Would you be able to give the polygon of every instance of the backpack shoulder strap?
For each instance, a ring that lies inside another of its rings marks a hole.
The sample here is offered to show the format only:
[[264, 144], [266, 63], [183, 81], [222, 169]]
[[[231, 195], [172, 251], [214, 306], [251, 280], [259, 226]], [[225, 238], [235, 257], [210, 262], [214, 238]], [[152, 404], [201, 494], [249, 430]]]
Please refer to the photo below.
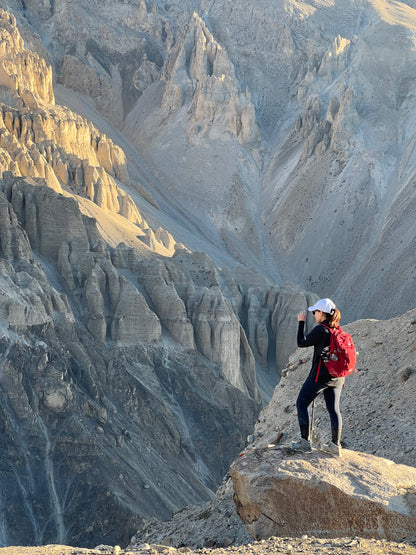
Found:
[[321, 323], [320, 325], [330, 330], [331, 334], [333, 331], [337, 331], [341, 332], [343, 331], [340, 325], [336, 326], [337, 327], [331, 328], [331, 327], [326, 325], [326, 324]]

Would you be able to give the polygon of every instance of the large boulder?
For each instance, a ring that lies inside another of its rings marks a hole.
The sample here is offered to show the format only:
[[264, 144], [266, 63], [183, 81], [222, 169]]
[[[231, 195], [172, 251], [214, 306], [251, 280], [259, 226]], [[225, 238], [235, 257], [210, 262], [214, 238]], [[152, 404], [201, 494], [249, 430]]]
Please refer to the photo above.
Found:
[[309, 454], [292, 454], [282, 449], [252, 450], [235, 461], [231, 468], [237, 510], [251, 535], [256, 539], [263, 539], [272, 536], [298, 537], [306, 534], [321, 537], [369, 537], [399, 541], [414, 535], [416, 527], [416, 468], [396, 464], [389, 460], [351, 451], [344, 451], [343, 458], [335, 458], [316, 450]]

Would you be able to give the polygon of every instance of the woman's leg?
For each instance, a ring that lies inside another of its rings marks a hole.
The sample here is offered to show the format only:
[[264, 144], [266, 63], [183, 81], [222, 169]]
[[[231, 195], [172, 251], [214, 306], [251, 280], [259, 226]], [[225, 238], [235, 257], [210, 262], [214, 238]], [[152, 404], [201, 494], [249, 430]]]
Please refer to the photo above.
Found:
[[324, 396], [327, 409], [330, 417], [331, 425], [332, 436], [332, 440], [336, 445], [340, 445], [341, 432], [342, 428], [342, 418], [340, 410], [340, 398], [342, 390], [342, 387], [327, 387], [324, 391]]
[[322, 386], [322, 384], [316, 383], [312, 378], [308, 377], [304, 383], [299, 393], [296, 404], [299, 424], [302, 439], [309, 440], [309, 420], [308, 407], [317, 396], [326, 386]]

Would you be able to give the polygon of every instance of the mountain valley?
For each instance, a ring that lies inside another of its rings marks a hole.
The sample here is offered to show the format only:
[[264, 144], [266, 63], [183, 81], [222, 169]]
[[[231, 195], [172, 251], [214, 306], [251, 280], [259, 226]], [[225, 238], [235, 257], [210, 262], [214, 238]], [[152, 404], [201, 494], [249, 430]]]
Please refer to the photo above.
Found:
[[[272, 419], [283, 423], [285, 437], [295, 433], [293, 412], [277, 397], [283, 385], [289, 400], [296, 394], [285, 382], [288, 360], [303, 368], [296, 355], [297, 313], [324, 296], [333, 298], [359, 341], [364, 363], [348, 403], [372, 387], [359, 376], [373, 376], [386, 410], [376, 408], [350, 431], [351, 449], [414, 467], [414, 374], [416, 363], [413, 314], [416, 303], [415, 95], [414, 86], [416, 12], [412, 2], [327, 0], [286, 1], [162, 0], [0, 0], [0, 350], [1, 440], [0, 546], [62, 544], [92, 548], [100, 544], [128, 546], [132, 536], [149, 522], [167, 520], [188, 506], [215, 506], [216, 493], [233, 462], [247, 446], [247, 436], [269, 438]], [[385, 444], [373, 424], [388, 429], [394, 445]], [[389, 373], [382, 384], [373, 375], [388, 360]], [[399, 416], [405, 398], [406, 422]], [[149, 535], [147, 544], [163, 542]], [[403, 325], [406, 343], [397, 331]]]

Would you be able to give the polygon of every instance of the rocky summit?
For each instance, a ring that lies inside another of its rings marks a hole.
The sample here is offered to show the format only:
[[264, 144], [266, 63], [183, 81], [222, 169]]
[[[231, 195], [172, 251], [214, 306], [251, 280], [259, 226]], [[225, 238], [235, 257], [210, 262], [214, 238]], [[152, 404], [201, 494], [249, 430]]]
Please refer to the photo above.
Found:
[[[414, 425], [416, 414], [416, 340], [416, 310], [412, 310], [399, 317], [381, 321], [363, 319], [342, 327], [352, 335], [358, 353], [356, 371], [346, 377], [340, 403], [343, 420], [342, 444], [347, 448], [388, 459], [400, 464], [416, 467], [416, 431]], [[299, 432], [296, 414], [296, 397], [311, 367], [312, 349], [303, 348], [295, 350], [283, 372], [283, 378], [275, 389], [271, 401], [259, 416], [250, 446], [262, 448], [270, 443], [287, 444], [290, 440], [299, 436]], [[323, 397], [321, 394], [316, 400], [313, 425], [312, 445], [318, 448], [331, 438], [330, 424]]]
[[[0, 0], [0, 468], [0, 545], [125, 545], [147, 527], [149, 546], [152, 527], [188, 506], [218, 504], [225, 519], [217, 545], [248, 538], [230, 503], [232, 490], [228, 481], [225, 505], [216, 493], [233, 460], [247, 447], [257, 451], [295, 434], [293, 401], [309, 357], [296, 353], [296, 314], [323, 296], [333, 298], [358, 339], [360, 371], [346, 392], [344, 440], [348, 448], [414, 466], [414, 392], [415, 225], [414, 82], [416, 13], [412, 2], [327, 0], [323, 1], [219, 0]], [[318, 403], [314, 441], [319, 445], [324, 433], [323, 409]]]

